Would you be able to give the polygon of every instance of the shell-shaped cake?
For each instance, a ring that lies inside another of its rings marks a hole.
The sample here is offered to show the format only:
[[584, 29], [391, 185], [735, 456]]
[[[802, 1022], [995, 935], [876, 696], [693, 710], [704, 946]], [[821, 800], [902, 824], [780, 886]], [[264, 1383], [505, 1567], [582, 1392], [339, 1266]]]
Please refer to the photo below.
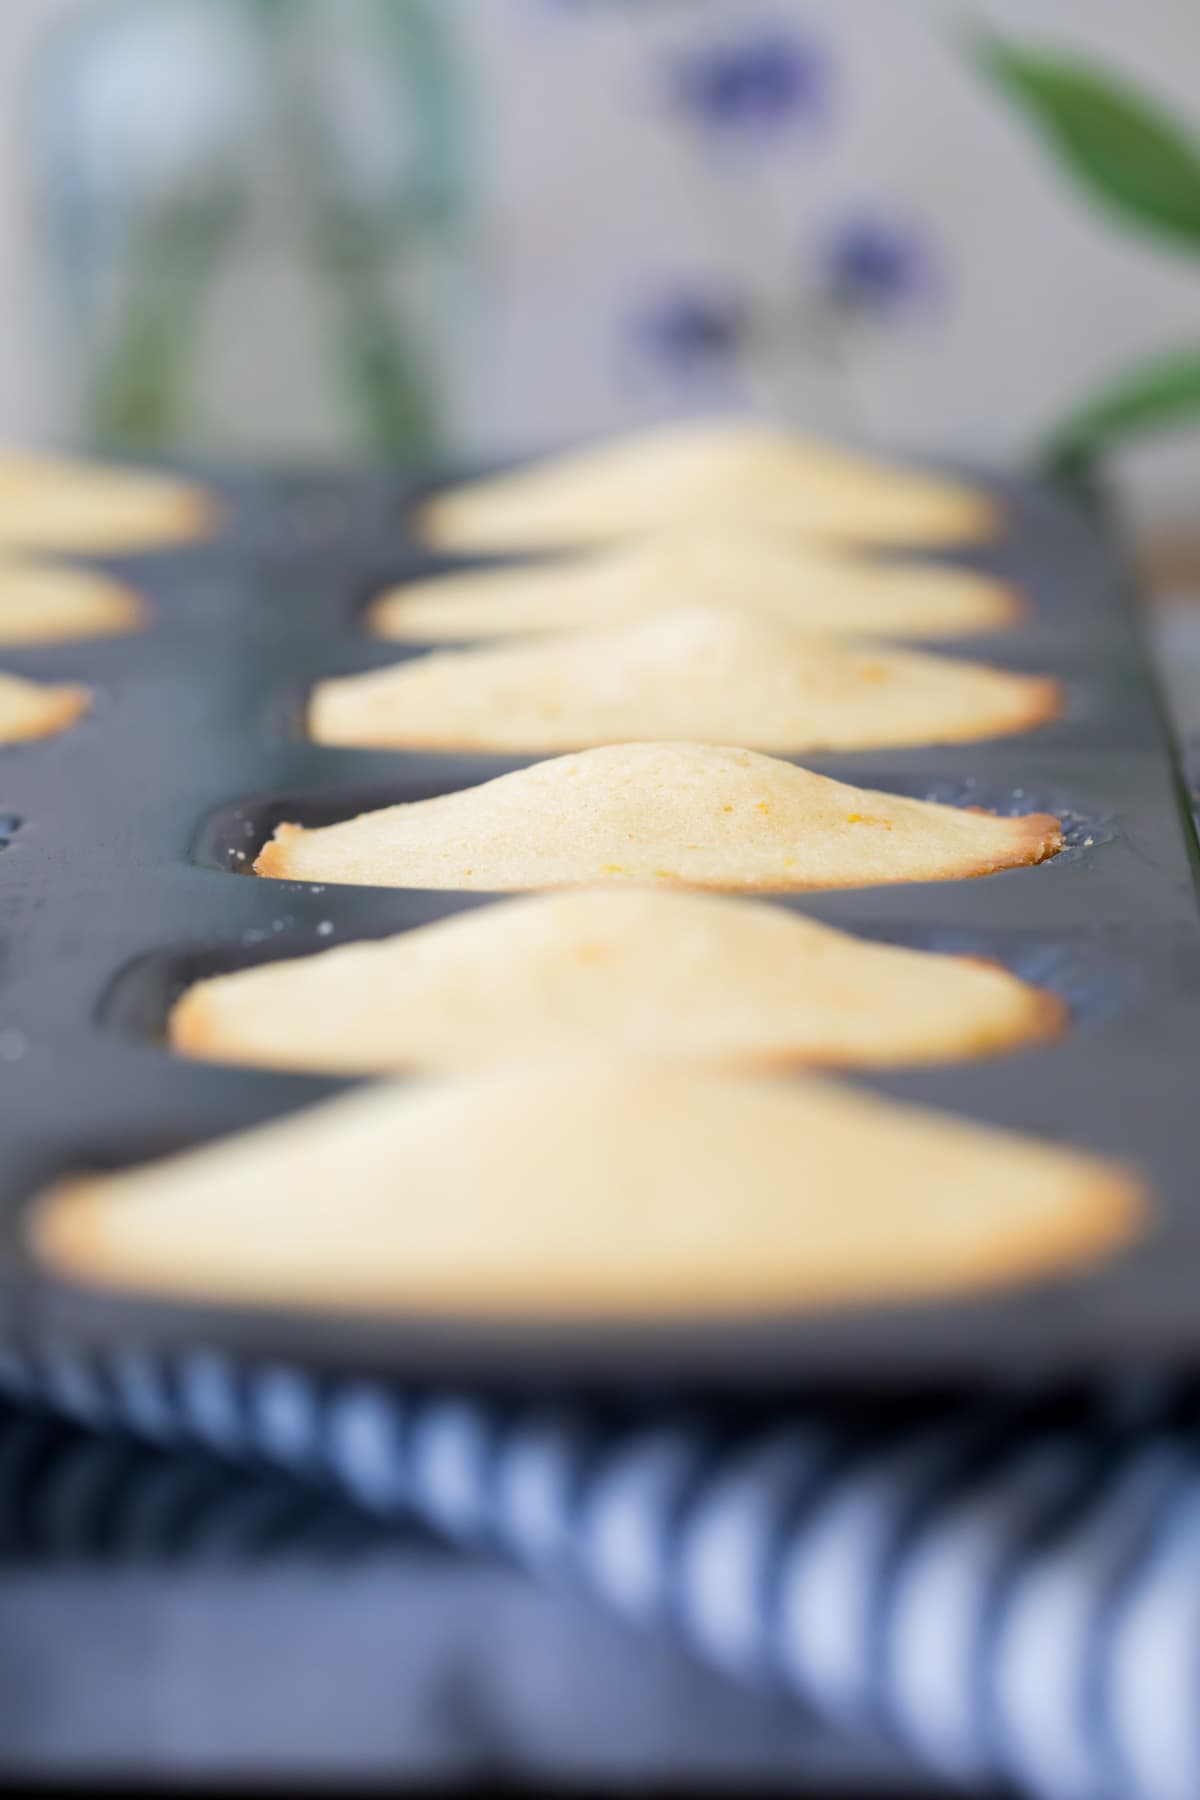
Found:
[[16, 447], [0, 449], [0, 549], [94, 553], [148, 550], [186, 543], [209, 534], [215, 522], [215, 505], [204, 491], [185, 480], [162, 473], [74, 459]]
[[26, 679], [7, 672], [0, 672], [0, 744], [10, 744], [47, 737], [68, 730], [88, 709], [92, 698], [87, 688], [73, 684], [51, 684]]
[[746, 890], [799, 890], [967, 878], [1043, 861], [1062, 848], [1060, 822], [1046, 813], [1007, 817], [851, 786], [746, 749], [693, 743], [634, 743], [595, 749], [542, 762], [473, 787], [372, 812], [319, 829], [283, 823], [255, 861], [257, 874], [278, 879], [438, 889], [515, 890], [615, 883]]
[[73, 1281], [217, 1303], [493, 1317], [643, 1317], [744, 1315], [974, 1291], [1069, 1270], [1115, 1250], [1138, 1232], [1146, 1202], [1135, 1177], [1100, 1159], [813, 1079], [776, 1083], [657, 1064], [575, 1062], [567, 1058], [430, 1084], [391, 1084], [352, 1094], [248, 1133], [113, 1176], [67, 1181], [36, 1204], [27, 1226], [40, 1261]]
[[174, 1005], [169, 1023], [174, 1048], [191, 1056], [266, 1066], [332, 1072], [457, 1071], [535, 1056], [600, 1051], [734, 1065], [811, 1063], [861, 1067], [977, 1056], [1053, 1035], [1065, 1021], [1062, 1002], [991, 963], [863, 940], [768, 902], [675, 891], [615, 888], [526, 896], [479, 907], [381, 941], [356, 943], [200, 980]]
[[974, 541], [994, 535], [999, 523], [997, 503], [963, 482], [851, 451], [751, 420], [719, 419], [670, 425], [629, 438], [585, 448], [451, 489], [426, 501], [418, 515], [418, 529], [430, 545], [460, 551], [524, 550], [596, 544], [702, 518], [810, 533], [849, 542], [928, 546]]
[[706, 523], [551, 561], [456, 570], [386, 591], [369, 608], [365, 619], [370, 633], [388, 640], [431, 642], [500, 638], [635, 623], [669, 609], [702, 606], [770, 620], [824, 636], [877, 636], [904, 639], [944, 639], [1006, 630], [1020, 617], [1024, 605], [1017, 591], [996, 576], [956, 564], [868, 558], [777, 530]]
[[642, 622], [541, 640], [426, 655], [386, 669], [318, 683], [309, 704], [309, 734], [331, 745], [538, 753], [653, 739], [733, 743], [760, 750], [796, 753], [966, 742], [1029, 731], [1062, 711], [1058, 681], [914, 651], [815, 637], [773, 620], [706, 609], [688, 609], [660, 614]]

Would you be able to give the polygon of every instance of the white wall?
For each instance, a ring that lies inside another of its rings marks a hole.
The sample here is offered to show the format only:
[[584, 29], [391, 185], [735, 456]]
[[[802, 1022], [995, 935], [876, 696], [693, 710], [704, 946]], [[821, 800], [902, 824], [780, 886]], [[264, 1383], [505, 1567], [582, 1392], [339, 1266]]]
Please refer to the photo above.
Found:
[[[823, 142], [783, 150], [766, 183], [781, 228], [766, 257], [782, 272], [793, 243], [841, 207], [876, 201], [920, 220], [946, 262], [947, 291], [934, 316], [885, 327], [857, 344], [850, 374], [849, 427], [918, 447], [1002, 459], [1019, 455], [1050, 419], [1121, 363], [1194, 338], [1200, 313], [1200, 268], [1089, 213], [1021, 126], [966, 68], [960, 30], [971, 18], [1043, 43], [1086, 49], [1138, 77], [1200, 129], [1200, 7], [1187, 0], [994, 0], [948, 7], [934, 0], [779, 0], [768, 12], [790, 12], [829, 45], [838, 67], [837, 118]], [[471, 75], [483, 100], [479, 126], [487, 197], [460, 269], [464, 292], [446, 354], [459, 437], [472, 447], [523, 445], [612, 425], [679, 404], [679, 393], [636, 366], [622, 348], [620, 321], [641, 284], [725, 265], [686, 144], [666, 125], [648, 82], [647, 37], [676, 25], [633, 25], [631, 0], [457, 0]], [[27, 173], [29, 74], [40, 45], [57, 22], [87, 9], [92, 0], [0, 0], [0, 429], [20, 432], [70, 424], [42, 317]], [[1158, 510], [1187, 510], [1200, 483], [1200, 440], [1193, 438], [1138, 459], [1136, 484]], [[764, 8], [711, 0], [707, 6], [657, 7], [658, 17], [746, 20]]]
[[33, 200], [28, 187], [29, 81], [45, 38], [61, 22], [85, 10], [90, 0], [0, 0], [0, 429], [10, 433], [43, 430], [54, 420], [58, 407], [49, 353], [39, 325], [40, 296]]

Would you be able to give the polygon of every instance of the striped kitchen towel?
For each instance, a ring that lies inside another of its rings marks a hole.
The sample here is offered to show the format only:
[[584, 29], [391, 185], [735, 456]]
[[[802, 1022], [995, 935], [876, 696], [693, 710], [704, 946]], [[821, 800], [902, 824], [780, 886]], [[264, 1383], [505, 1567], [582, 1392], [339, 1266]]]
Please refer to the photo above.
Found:
[[[739, 1681], [790, 1691], [821, 1719], [848, 1732], [889, 1733], [928, 1767], [970, 1789], [1004, 1779], [1045, 1800], [1198, 1800], [1200, 1781], [1200, 1393], [1183, 1384], [1138, 1379], [1120, 1393], [780, 1407], [764, 1411], [499, 1400], [467, 1394], [405, 1392], [379, 1382], [320, 1381], [293, 1368], [236, 1368], [214, 1353], [161, 1362], [130, 1354], [99, 1364], [6, 1351], [0, 1370], [5, 1389], [28, 1409], [51, 1407], [100, 1433], [116, 1427], [182, 1453], [202, 1447], [246, 1468], [262, 1518], [309, 1486], [331, 1485], [368, 1521], [417, 1520], [468, 1550], [501, 1548], [543, 1578], [580, 1582], [632, 1622], [676, 1629], [700, 1654]], [[90, 1529], [86, 1485], [50, 1515], [58, 1544]], [[153, 1510], [137, 1504], [136, 1457], [121, 1518], [144, 1539]], [[20, 1480], [21, 1463], [0, 1437], [0, 1483]], [[302, 1479], [278, 1491], [261, 1486], [263, 1465]]]

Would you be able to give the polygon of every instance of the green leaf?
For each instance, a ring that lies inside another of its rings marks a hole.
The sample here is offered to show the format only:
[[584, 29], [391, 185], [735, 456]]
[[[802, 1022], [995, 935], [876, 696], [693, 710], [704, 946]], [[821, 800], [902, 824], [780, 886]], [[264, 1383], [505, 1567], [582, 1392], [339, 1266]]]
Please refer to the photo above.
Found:
[[91, 440], [101, 444], [146, 448], [168, 444], [183, 428], [188, 384], [194, 375], [193, 360], [208, 291], [228, 256], [240, 219], [240, 205], [235, 195], [220, 193], [196, 200], [175, 200], [157, 210], [132, 231], [127, 249], [128, 277], [104, 352], [88, 387], [87, 408]]
[[990, 39], [984, 41], [980, 54], [981, 66], [1004, 93], [1022, 107], [1062, 162], [1094, 199], [1139, 228], [1170, 237], [1200, 254], [1200, 144], [1152, 100], [1106, 73], [1075, 60], [1028, 53]]
[[370, 0], [368, 20], [385, 74], [390, 78], [396, 95], [397, 116], [406, 122], [411, 133], [413, 178], [407, 205], [424, 231], [460, 232], [472, 196], [473, 122], [471, 98], [466, 89], [464, 57], [456, 40], [452, 9], [442, 0]]
[[1200, 345], [1156, 359], [1117, 379], [1069, 417], [1054, 431], [1042, 449], [1041, 461], [1054, 471], [1065, 472], [1084, 470], [1104, 452], [1125, 439], [1166, 425], [1177, 425], [1194, 417], [1200, 421]]

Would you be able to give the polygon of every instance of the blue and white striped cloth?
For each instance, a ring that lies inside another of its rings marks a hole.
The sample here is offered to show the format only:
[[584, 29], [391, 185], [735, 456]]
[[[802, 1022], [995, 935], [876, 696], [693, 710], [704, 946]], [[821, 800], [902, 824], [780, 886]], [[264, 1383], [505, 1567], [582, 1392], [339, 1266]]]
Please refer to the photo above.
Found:
[[[319, 1382], [295, 1369], [236, 1369], [213, 1353], [166, 1364], [131, 1355], [101, 1365], [4, 1353], [0, 1376], [28, 1433], [31, 1407], [50, 1407], [110, 1438], [113, 1426], [179, 1452], [202, 1447], [247, 1468], [246, 1508], [261, 1524], [330, 1483], [376, 1526], [416, 1518], [464, 1548], [502, 1548], [539, 1576], [581, 1582], [631, 1621], [675, 1627], [699, 1653], [739, 1681], [787, 1689], [830, 1725], [892, 1735], [930, 1769], [972, 1788], [1003, 1779], [1046, 1800], [1198, 1800], [1200, 1786], [1200, 1392], [1145, 1380], [1118, 1394], [842, 1408], [796, 1407], [750, 1418], [708, 1410], [603, 1412], [585, 1405], [514, 1403], [465, 1395], [405, 1393], [378, 1382]], [[89, 1495], [105, 1484], [92, 1475], [61, 1483], [47, 1529], [86, 1540]], [[132, 1464], [122, 1521], [142, 1545], [154, 1516]], [[20, 1470], [0, 1429], [0, 1486]], [[262, 1487], [264, 1465], [293, 1478], [277, 1490]], [[105, 1531], [114, 1532], [110, 1481]]]

